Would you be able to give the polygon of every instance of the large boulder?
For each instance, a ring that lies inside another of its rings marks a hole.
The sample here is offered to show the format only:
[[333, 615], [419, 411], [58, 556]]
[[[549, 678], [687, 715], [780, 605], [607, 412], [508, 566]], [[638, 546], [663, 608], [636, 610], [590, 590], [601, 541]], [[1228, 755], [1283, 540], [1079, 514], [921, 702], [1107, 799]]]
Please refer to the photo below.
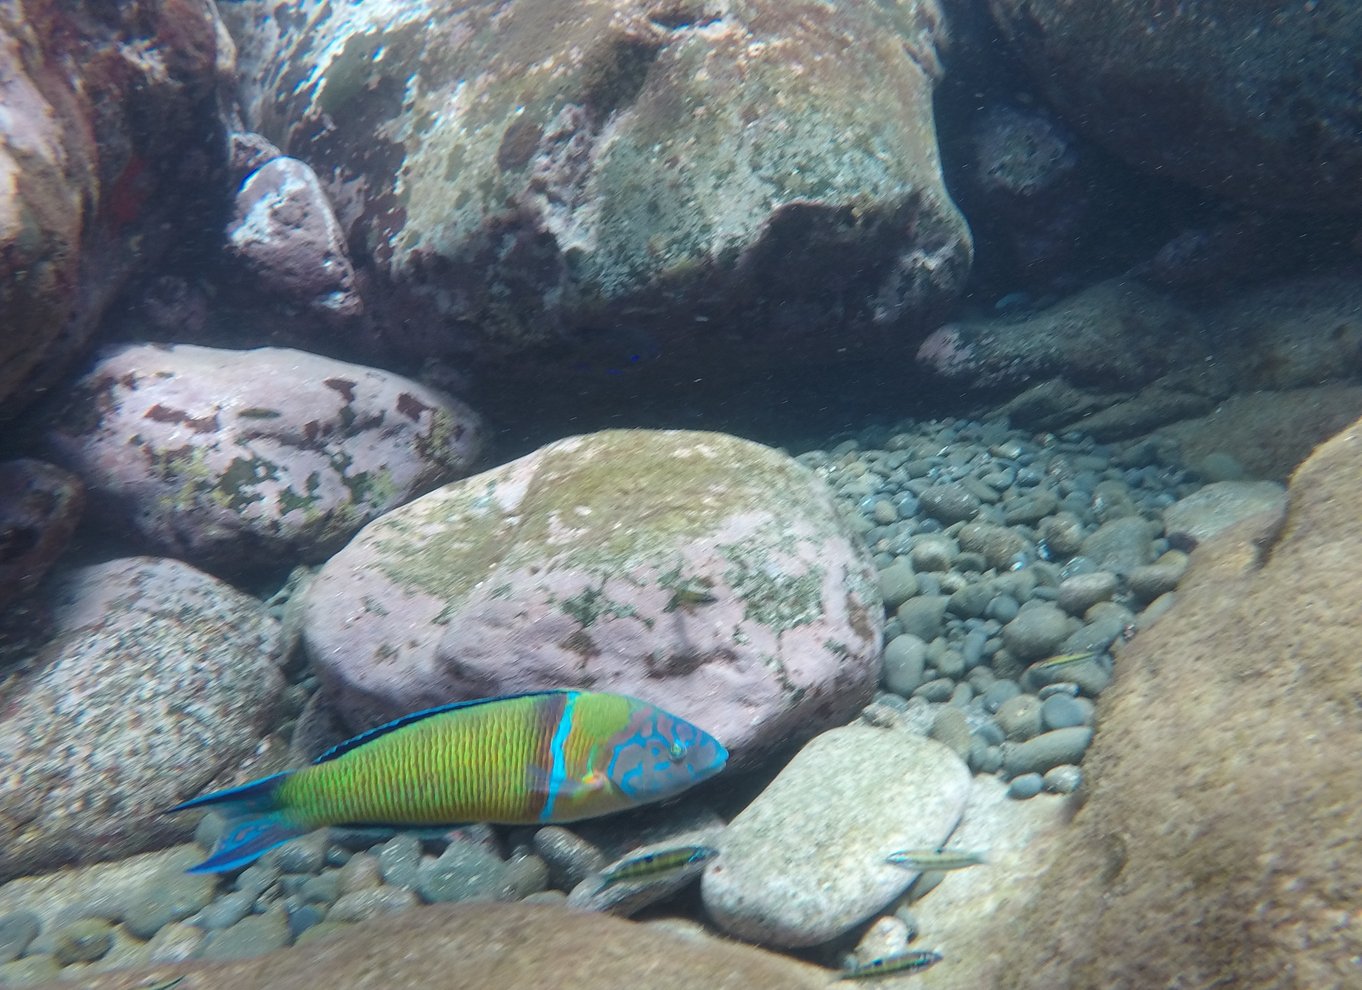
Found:
[[169, 979], [174, 972], [185, 974], [185, 987], [229, 987], [235, 990], [310, 990], [320, 985], [341, 988], [374, 986], [476, 988], [480, 990], [521, 990], [528, 987], [604, 990], [693, 990], [823, 990], [829, 983], [828, 971], [752, 948], [688, 932], [671, 931], [661, 925], [641, 925], [604, 915], [536, 905], [483, 903], [431, 906], [368, 922], [341, 935], [239, 962], [162, 965], [145, 969], [83, 975], [80, 985], [88, 990], [138, 990]]
[[188, 345], [165, 346], [129, 345], [106, 356], [76, 384], [48, 434], [57, 457], [86, 479], [104, 516], [133, 529], [147, 545], [217, 572], [234, 574], [324, 560], [373, 517], [442, 482], [466, 473], [482, 450], [480, 418], [461, 402], [398, 375], [290, 349], [234, 351]]
[[27, 0], [0, 6], [0, 238], [0, 313], [4, 313], [4, 333], [0, 335], [0, 402], [13, 407], [41, 393], [76, 359], [107, 306], [133, 273], [155, 260], [175, 238], [185, 247], [203, 230], [212, 231], [226, 196], [218, 195], [227, 152], [219, 112], [219, 91], [233, 74], [235, 50], [212, 4], [174, 0], [141, 0], [74, 7], [63, 0]]
[[235, 770], [254, 753], [282, 688], [279, 626], [260, 602], [178, 561], [131, 557], [76, 570], [51, 589], [55, 631], [42, 653], [10, 676], [0, 711], [0, 752], [4, 753], [6, 784], [0, 788], [0, 879], [70, 864], [118, 857], [156, 847], [184, 835], [187, 825], [160, 815], [164, 809]]
[[566, 439], [483, 474], [443, 487], [375, 520], [324, 566], [306, 592], [304, 637], [311, 660], [343, 716], [355, 729], [452, 700], [562, 687], [616, 691], [653, 701], [719, 736], [737, 764], [846, 720], [871, 697], [878, 675], [882, 611], [873, 568], [863, 548], [848, 537], [827, 487], [811, 472], [780, 452], [720, 433], [619, 430]]
[[852, 724], [831, 730], [811, 740], [762, 793], [730, 823], [717, 841], [722, 855], [707, 866], [702, 885], [705, 910], [722, 930], [743, 939], [776, 946], [805, 946], [825, 943], [871, 917], [912, 884], [919, 874], [886, 861], [894, 850], [942, 847], [958, 823], [970, 791], [970, 770], [956, 754], [939, 742], [912, 734]]
[[1146, 169], [1246, 201], [1266, 211], [1285, 209], [1355, 211], [1362, 206], [1362, 103], [1358, 103], [1354, 54], [1362, 44], [1362, 8], [1355, 5], [1284, 4], [1222, 0], [1152, 3], [1148, 0], [989, 0], [996, 22], [1029, 68], [1036, 85], [1074, 125], [1127, 160]]
[[[931, 320], [958, 294], [969, 267], [969, 232], [943, 187], [931, 109], [942, 18], [935, 1], [738, 0], [730, 3], [575, 0], [505, 4], [496, 0], [432, 0], [380, 7], [306, 0], [281, 17], [273, 0], [247, 0], [223, 8], [242, 48], [243, 99], [248, 123], [323, 176], [349, 234], [364, 241], [383, 282], [395, 288], [391, 341], [416, 353], [464, 353], [495, 362], [503, 374], [649, 356], [717, 371], [834, 356]], [[511, 360], [535, 347], [537, 361]]]
[[1355, 661], [1362, 622], [1356, 603], [1362, 588], [1362, 528], [1354, 497], [1362, 483], [1362, 421], [1321, 446], [1294, 474], [1285, 513], [1248, 520], [1208, 540], [1195, 552], [1173, 608], [1120, 653], [1113, 686], [1101, 696], [1096, 739], [1085, 763], [1089, 783], [1086, 801], [1062, 836], [1032, 848], [1046, 863], [1026, 896], [1014, 899], [973, 941], [988, 949], [941, 973], [940, 987], [994, 987], [1000, 990], [1133, 990], [1170, 986], [1230, 986], [1249, 989], [1356, 986], [1362, 937], [1355, 915], [1362, 896], [1362, 721], [1362, 666]]

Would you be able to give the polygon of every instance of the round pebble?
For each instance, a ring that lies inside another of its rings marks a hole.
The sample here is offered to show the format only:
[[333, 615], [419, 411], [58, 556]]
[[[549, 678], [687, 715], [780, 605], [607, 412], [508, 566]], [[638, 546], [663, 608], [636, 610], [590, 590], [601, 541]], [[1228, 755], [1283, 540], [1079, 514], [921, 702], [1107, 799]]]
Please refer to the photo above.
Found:
[[1087, 709], [1076, 697], [1064, 694], [1052, 694], [1041, 702], [1041, 720], [1046, 730], [1066, 728], [1084, 725], [1087, 719]]
[[264, 954], [287, 945], [289, 938], [288, 920], [281, 906], [276, 906], [263, 914], [248, 916], [229, 928], [213, 935], [206, 943], [201, 954], [202, 959], [220, 961], [242, 959]]
[[1049, 793], [1064, 794], [1074, 793], [1082, 783], [1082, 771], [1080, 767], [1068, 764], [1053, 767], [1043, 775], [1043, 789]]
[[927, 643], [919, 637], [906, 633], [895, 637], [886, 644], [883, 655], [882, 668], [882, 677], [885, 689], [905, 697], [910, 696], [922, 683], [926, 660]]
[[31, 911], [15, 911], [0, 916], [0, 963], [6, 963], [21, 956], [25, 950], [38, 934], [41, 928], [41, 919]]
[[1002, 628], [1002, 636], [1005, 646], [1013, 655], [1022, 660], [1034, 660], [1052, 655], [1072, 629], [1072, 620], [1058, 607], [1045, 603], [1022, 608], [1016, 617]]
[[422, 859], [422, 850], [420, 840], [414, 835], [407, 833], [397, 835], [385, 842], [379, 849], [377, 855], [380, 874], [384, 884], [411, 889], [417, 885], [418, 872]]
[[980, 496], [959, 483], [930, 486], [919, 494], [921, 508], [926, 514], [946, 524], [972, 519], [978, 512], [981, 504]]
[[437, 860], [423, 863], [418, 870], [416, 889], [424, 901], [431, 903], [468, 900], [473, 898], [510, 899], [514, 896], [504, 861], [479, 846], [468, 843], [458, 842], [450, 844]]
[[380, 887], [353, 891], [341, 896], [326, 914], [327, 921], [358, 922], [381, 916], [400, 913], [415, 907], [419, 902], [416, 894], [410, 890], [393, 887]]
[[1056, 601], [1060, 608], [1072, 615], [1081, 616], [1093, 605], [1111, 598], [1119, 588], [1119, 580], [1116, 575], [1108, 571], [1097, 570], [1089, 573], [1068, 577], [1060, 584]]
[[1072, 727], [1049, 731], [1022, 742], [1006, 742], [1003, 748], [1003, 770], [1012, 777], [1027, 773], [1043, 773], [1054, 766], [1079, 763], [1092, 738], [1093, 730], [1088, 727]]
[[1013, 778], [1008, 785], [1007, 794], [1011, 798], [1021, 800], [1032, 798], [1041, 793], [1043, 786], [1043, 779], [1041, 773], [1025, 773]]
[[1033, 694], [1019, 694], [1001, 703], [993, 714], [994, 721], [1002, 730], [1006, 739], [1014, 741], [1023, 741], [1038, 735], [1042, 727], [1042, 702]]
[[912, 635], [926, 642], [934, 640], [942, 631], [948, 598], [943, 595], [920, 595], [905, 602], [897, 609], [896, 613], [905, 634]]
[[52, 956], [59, 965], [66, 966], [75, 963], [88, 963], [102, 958], [114, 946], [113, 926], [106, 920], [98, 918], [84, 918], [70, 923], [57, 933], [53, 941]]
[[917, 577], [908, 561], [900, 560], [879, 571], [879, 586], [887, 609], [893, 610], [918, 592], [918, 582]]

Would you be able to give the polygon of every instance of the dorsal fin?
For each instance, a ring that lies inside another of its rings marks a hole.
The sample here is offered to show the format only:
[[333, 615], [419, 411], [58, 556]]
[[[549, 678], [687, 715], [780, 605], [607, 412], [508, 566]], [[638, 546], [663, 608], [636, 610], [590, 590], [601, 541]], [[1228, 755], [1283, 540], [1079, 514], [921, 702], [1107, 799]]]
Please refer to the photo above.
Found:
[[531, 692], [462, 701], [413, 712], [365, 731], [333, 746], [322, 753], [311, 762], [315, 765], [330, 761], [385, 734], [429, 717], [457, 710], [475, 707], [491, 703], [523, 698], [558, 696], [577, 692], [565, 689]]

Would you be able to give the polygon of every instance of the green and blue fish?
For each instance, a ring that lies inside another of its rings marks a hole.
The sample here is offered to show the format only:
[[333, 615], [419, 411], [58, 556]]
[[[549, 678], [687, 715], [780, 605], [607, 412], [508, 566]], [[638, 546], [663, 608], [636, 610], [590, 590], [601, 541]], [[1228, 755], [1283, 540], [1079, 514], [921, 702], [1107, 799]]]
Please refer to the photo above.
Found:
[[187, 872], [212, 873], [236, 870], [291, 839], [328, 825], [432, 827], [482, 822], [497, 824], [536, 824], [573, 822], [669, 798], [723, 770], [728, 753], [720, 742], [696, 726], [646, 702], [616, 694], [559, 690], [456, 703], [413, 713], [363, 733], [324, 752], [312, 765], [185, 801], [167, 813], [214, 806], [228, 815], [228, 825], [212, 854]]

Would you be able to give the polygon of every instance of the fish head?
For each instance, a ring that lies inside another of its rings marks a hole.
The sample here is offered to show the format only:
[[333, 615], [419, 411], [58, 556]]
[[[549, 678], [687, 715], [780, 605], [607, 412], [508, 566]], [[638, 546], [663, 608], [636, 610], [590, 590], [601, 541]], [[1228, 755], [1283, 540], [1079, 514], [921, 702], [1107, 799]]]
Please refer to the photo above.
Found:
[[636, 804], [666, 799], [722, 771], [728, 756], [726, 748], [713, 736], [691, 723], [645, 702], [635, 701], [628, 727], [615, 738], [612, 753], [605, 772], [611, 784]]

